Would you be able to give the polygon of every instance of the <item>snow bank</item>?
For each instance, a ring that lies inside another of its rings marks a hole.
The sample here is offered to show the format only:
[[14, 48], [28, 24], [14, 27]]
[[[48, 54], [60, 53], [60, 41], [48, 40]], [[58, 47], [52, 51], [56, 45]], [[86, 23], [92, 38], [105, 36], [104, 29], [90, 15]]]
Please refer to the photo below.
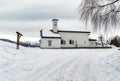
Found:
[[119, 81], [120, 79], [120, 54], [119, 50], [115, 49], [69, 49], [47, 49], [33, 48], [29, 48], [21, 47], [20, 45], [20, 50], [16, 50], [16, 45], [1, 41], [0, 42], [0, 81]]

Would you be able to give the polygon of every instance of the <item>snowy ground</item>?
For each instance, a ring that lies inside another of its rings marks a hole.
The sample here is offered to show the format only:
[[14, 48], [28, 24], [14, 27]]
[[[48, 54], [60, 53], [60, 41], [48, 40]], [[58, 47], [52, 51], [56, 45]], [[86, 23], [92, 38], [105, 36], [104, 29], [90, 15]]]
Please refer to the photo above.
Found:
[[0, 81], [120, 81], [120, 50], [115, 49], [46, 49], [34, 48], [30, 48], [20, 47], [20, 50], [15, 50], [16, 46], [13, 44], [8, 43], [0, 41]]

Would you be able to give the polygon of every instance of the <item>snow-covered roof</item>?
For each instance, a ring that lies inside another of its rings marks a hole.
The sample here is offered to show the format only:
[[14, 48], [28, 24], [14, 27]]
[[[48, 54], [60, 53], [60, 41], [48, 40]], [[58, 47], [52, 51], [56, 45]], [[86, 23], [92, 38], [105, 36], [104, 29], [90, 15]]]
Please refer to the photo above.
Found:
[[47, 30], [42, 30], [41, 34], [42, 32], [42, 37], [46, 37], [47, 38], [51, 37], [54, 38], [61, 38], [61, 36], [59, 34], [55, 33], [51, 32], [53, 31]]
[[65, 32], [78, 33], [89, 33], [91, 32], [87, 30], [86, 32], [86, 29], [82, 29], [78, 27], [64, 27], [60, 28], [62, 27], [58, 28], [58, 32]]
[[58, 32], [65, 32], [78, 33], [91, 33], [89, 31], [85, 31], [73, 30], [58, 30]]

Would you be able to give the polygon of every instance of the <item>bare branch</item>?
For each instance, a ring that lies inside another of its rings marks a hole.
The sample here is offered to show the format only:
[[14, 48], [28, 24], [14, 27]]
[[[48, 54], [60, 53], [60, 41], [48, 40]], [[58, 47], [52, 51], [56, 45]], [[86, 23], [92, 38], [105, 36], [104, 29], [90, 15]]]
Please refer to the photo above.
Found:
[[120, 10], [120, 5], [118, 4], [120, 1], [120, 0], [111, 0], [113, 1], [106, 4], [101, 5], [100, 2], [100, 0], [83, 0], [83, 1], [80, 6], [79, 8], [80, 18], [81, 19], [85, 21], [86, 21], [86, 25], [89, 20], [93, 25], [94, 29], [95, 30], [97, 31], [99, 29], [104, 28], [105, 31], [107, 31], [110, 26], [114, 28], [115, 28], [118, 23], [119, 25], [120, 19], [120, 12], [119, 14]]
[[104, 5], [100, 5], [97, 7], [103, 7], [108, 6], [112, 4], [116, 3], [120, 0], [116, 0], [110, 3], [108, 3]]

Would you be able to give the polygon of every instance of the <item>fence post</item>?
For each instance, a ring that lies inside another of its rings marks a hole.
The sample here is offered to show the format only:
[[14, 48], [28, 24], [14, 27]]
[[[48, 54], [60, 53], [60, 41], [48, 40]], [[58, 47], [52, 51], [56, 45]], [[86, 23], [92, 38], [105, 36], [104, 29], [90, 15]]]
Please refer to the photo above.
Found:
[[16, 49], [19, 49], [19, 45], [21, 36], [23, 36], [21, 33], [17, 32], [16, 31], [17, 37], [17, 44], [16, 42], [17, 46]]

